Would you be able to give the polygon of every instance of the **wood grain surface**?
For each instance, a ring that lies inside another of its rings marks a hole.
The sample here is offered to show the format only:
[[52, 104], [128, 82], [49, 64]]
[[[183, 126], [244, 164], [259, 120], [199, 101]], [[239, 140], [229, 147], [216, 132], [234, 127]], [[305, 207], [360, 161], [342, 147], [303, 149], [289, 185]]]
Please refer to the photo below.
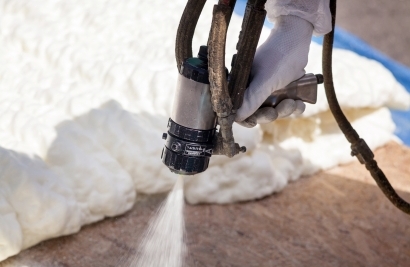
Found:
[[[353, 266], [410, 266], [410, 217], [393, 207], [374, 184], [364, 168], [356, 162], [308, 177], [304, 177], [286, 187], [282, 192], [260, 200], [228, 205], [187, 205], [185, 211], [188, 254], [185, 266]], [[132, 210], [123, 216], [108, 219], [83, 228], [80, 233], [43, 242], [0, 264], [1, 267], [27, 266], [32, 267], [83, 267], [130, 266], [133, 257], [138, 254], [138, 241], [153, 213], [164, 199], [165, 195], [140, 196]], [[379, 164], [404, 198], [410, 201], [410, 149], [395, 143], [391, 143], [375, 152]]]

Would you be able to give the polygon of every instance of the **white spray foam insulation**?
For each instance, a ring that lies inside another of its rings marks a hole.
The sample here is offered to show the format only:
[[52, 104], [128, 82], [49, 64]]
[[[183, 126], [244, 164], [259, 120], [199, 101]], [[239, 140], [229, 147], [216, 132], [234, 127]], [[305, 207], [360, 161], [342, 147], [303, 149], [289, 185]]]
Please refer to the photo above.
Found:
[[[163, 145], [162, 134], [165, 130], [177, 76], [174, 54], [175, 33], [186, 1], [138, 1], [126, 0], [122, 1], [0, 0], [0, 261], [45, 239], [75, 233], [83, 225], [123, 213], [132, 207], [137, 193], [155, 193], [169, 190], [177, 178], [159, 160]], [[224, 203], [259, 198], [281, 190], [290, 182], [305, 174], [351, 160], [346, 142], [329, 116], [324, 95], [320, 87], [318, 105], [309, 105], [302, 117], [282, 120], [267, 126], [248, 129], [235, 126], [234, 131], [237, 142], [248, 147], [248, 152], [232, 159], [217, 156], [213, 157], [208, 172], [185, 180], [186, 199], [191, 203], [209, 202]], [[337, 91], [341, 104], [355, 120], [354, 125], [373, 149], [392, 139], [394, 126], [386, 107], [409, 108], [410, 97], [387, 70], [378, 63], [358, 56], [351, 52], [334, 49], [334, 74]], [[198, 24], [193, 46], [195, 50], [206, 42], [210, 25], [213, 2], [208, 1]], [[241, 24], [241, 18], [234, 14], [230, 24], [226, 59], [229, 66]], [[307, 72], [321, 72], [321, 46], [312, 43]], [[269, 34], [269, 29], [263, 29], [262, 40]]]

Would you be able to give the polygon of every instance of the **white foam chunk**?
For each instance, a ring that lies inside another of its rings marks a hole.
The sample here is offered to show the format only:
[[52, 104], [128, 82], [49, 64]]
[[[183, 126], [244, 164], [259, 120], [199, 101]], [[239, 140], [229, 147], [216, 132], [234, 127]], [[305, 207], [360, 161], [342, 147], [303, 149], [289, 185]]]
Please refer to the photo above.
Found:
[[[15, 210], [11, 206], [5, 198], [6, 193], [4, 192], [7, 186], [2, 186], [0, 190], [1, 190], [0, 199], [0, 249], [1, 255], [4, 259], [5, 256], [18, 254], [22, 247], [22, 240], [23, 236], [19, 222], [18, 222]], [[4, 185], [1, 182], [0, 185]]]
[[[350, 145], [339, 129], [329, 110], [310, 117], [303, 117], [295, 119], [285, 119], [273, 124], [263, 126], [265, 134], [264, 142], [277, 144], [286, 150], [295, 150], [300, 151], [303, 159], [302, 170], [302, 174], [306, 175], [311, 174], [319, 170], [327, 169], [337, 165], [355, 160], [350, 154]], [[355, 129], [363, 139], [365, 139], [370, 148], [376, 148], [392, 140], [396, 140], [392, 134], [395, 128], [395, 126], [391, 119], [390, 113], [387, 108], [379, 108], [375, 109], [347, 109], [345, 113]]]

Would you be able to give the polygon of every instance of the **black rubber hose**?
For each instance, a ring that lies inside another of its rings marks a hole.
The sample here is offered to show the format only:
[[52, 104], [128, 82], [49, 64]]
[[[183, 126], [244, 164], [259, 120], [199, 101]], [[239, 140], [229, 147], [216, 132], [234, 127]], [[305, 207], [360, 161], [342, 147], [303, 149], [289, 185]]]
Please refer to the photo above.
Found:
[[346, 118], [341, 109], [336, 96], [334, 88], [332, 72], [332, 55], [336, 13], [336, 4], [337, 0], [330, 0], [330, 9], [332, 17], [332, 31], [325, 35], [323, 43], [323, 55], [322, 62], [325, 90], [330, 109], [339, 127], [347, 139], [351, 144], [352, 152], [352, 156], [356, 156], [360, 162], [366, 166], [366, 168], [370, 173], [383, 193], [390, 200], [392, 204], [405, 213], [410, 214], [410, 204], [401, 198], [396, 192], [380, 168], [379, 168], [372, 152], [364, 140], [360, 138], [349, 122]]
[[198, 20], [205, 4], [207, 0], [188, 0], [187, 4], [182, 15], [177, 32], [175, 50], [176, 61], [178, 70], [179, 72], [181, 65], [185, 59], [192, 57], [192, 40]]

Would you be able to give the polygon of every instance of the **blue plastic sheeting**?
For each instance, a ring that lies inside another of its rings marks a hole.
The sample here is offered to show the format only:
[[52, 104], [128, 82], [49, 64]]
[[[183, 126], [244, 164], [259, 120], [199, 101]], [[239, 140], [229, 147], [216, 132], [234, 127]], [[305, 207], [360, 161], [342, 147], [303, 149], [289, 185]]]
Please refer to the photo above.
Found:
[[[338, 27], [336, 27], [334, 39], [334, 47], [344, 49], [350, 50], [364, 57], [375, 60], [379, 62], [392, 72], [395, 78], [405, 87], [408, 92], [410, 92], [410, 68], [395, 61], [374, 48], [356, 36]], [[410, 110], [406, 111], [391, 110], [392, 118], [396, 125], [396, 129], [395, 133], [406, 145], [410, 146]], [[234, 12], [239, 15], [243, 16], [247, 1], [243, 0], [238, 0], [236, 4]], [[323, 37], [313, 37], [311, 40], [322, 45]], [[274, 25], [266, 20], [264, 25], [270, 28]]]

